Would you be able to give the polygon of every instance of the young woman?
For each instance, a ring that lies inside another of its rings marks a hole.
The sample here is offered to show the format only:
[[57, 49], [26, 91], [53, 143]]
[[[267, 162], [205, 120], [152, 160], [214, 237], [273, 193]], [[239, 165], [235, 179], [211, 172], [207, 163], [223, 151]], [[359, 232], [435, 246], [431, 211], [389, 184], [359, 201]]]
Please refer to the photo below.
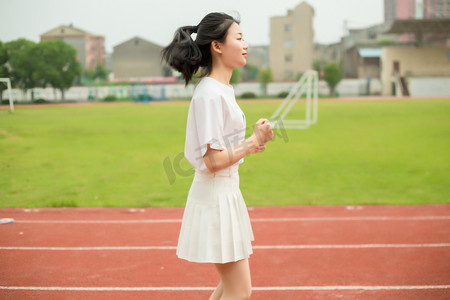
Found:
[[[195, 175], [189, 193], [183, 218], [177, 249], [177, 256], [192, 262], [205, 263], [214, 263], [221, 279], [210, 299], [249, 299], [251, 292], [251, 282], [248, 258], [252, 251], [253, 234], [246, 206], [239, 188], [238, 168], [246, 155], [264, 151], [266, 143], [274, 137], [268, 120], [262, 119], [255, 123], [253, 135], [245, 140], [246, 121], [244, 115], [236, 101], [233, 89], [229, 82], [234, 68], [245, 65], [248, 46], [243, 39], [243, 34], [238, 21], [223, 13], [210, 13], [196, 26], [186, 26], [178, 29], [171, 44], [162, 50], [162, 58], [172, 67], [181, 73], [187, 85], [197, 70], [202, 69], [202, 78], [194, 92], [189, 110], [186, 131], [185, 156], [195, 169]], [[197, 33], [195, 41], [191, 38], [191, 33]]]

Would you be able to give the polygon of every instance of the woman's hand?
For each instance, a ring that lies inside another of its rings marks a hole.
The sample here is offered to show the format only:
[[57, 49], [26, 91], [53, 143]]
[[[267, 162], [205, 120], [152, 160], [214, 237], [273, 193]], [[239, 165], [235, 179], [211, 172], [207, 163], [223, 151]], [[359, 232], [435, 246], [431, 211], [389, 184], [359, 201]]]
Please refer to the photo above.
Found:
[[247, 139], [240, 144], [229, 147], [224, 150], [220, 150], [212, 149], [208, 143], [207, 150], [203, 158], [205, 164], [208, 169], [212, 173], [232, 165], [239, 161], [242, 158], [249, 154], [264, 152], [265, 148], [265, 144], [273, 138], [273, 132], [270, 123], [267, 119], [261, 119], [256, 122], [253, 134]]
[[[251, 147], [249, 153], [249, 154], [260, 153], [264, 151], [266, 147], [265, 145], [260, 145], [256, 142], [255, 142], [254, 147]], [[255, 140], [256, 141], [256, 137]]]
[[247, 140], [249, 146], [249, 154], [258, 153], [263, 152], [266, 148], [265, 144], [273, 138], [273, 132], [270, 123], [267, 119], [261, 119], [256, 122], [252, 136]]
[[260, 146], [265, 146], [266, 143], [272, 139], [273, 139], [273, 133], [269, 120], [265, 119], [259, 119], [256, 123], [254, 129], [253, 135], [255, 136], [257, 141]]

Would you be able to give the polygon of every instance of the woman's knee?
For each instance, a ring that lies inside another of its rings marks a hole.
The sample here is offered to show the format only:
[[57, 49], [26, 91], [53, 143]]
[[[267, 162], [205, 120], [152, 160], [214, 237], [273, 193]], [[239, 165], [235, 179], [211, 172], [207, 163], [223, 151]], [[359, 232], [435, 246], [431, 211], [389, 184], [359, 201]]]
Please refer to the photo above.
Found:
[[250, 299], [251, 295], [251, 289], [248, 290], [236, 291], [235, 290], [234, 293], [232, 293], [226, 290], [224, 290], [224, 293], [222, 298], [220, 299], [229, 299], [238, 300], [236, 299], [242, 300], [246, 300]]
[[235, 299], [240, 299], [245, 300], [250, 299], [252, 291], [251, 285], [249, 284], [243, 284], [233, 289]]
[[246, 284], [242, 282], [243, 283], [237, 284], [235, 284], [231, 286], [229, 285], [224, 285], [223, 288], [223, 299], [234, 299], [245, 300], [250, 299], [252, 293], [252, 289], [250, 284]]
[[251, 286], [248, 286], [244, 291], [242, 295], [243, 296], [242, 299], [245, 300], [250, 299], [252, 291]]
[[221, 264], [216, 265], [220, 275], [224, 294], [223, 293], [224, 299], [249, 299], [251, 295], [252, 290], [251, 285], [250, 270], [249, 269], [248, 260], [243, 260], [237, 262], [225, 264], [221, 265]]

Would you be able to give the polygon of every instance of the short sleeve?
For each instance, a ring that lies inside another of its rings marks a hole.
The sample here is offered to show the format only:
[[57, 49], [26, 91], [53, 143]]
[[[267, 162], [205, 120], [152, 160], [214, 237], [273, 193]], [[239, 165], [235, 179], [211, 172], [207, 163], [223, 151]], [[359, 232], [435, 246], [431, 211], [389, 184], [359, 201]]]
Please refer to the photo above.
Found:
[[224, 135], [224, 121], [222, 100], [220, 96], [212, 97], [206, 97], [205, 96], [194, 99], [195, 121], [195, 125], [197, 130], [201, 153], [202, 158], [205, 155], [207, 148], [208, 143], [211, 148], [218, 150], [224, 150], [225, 147], [223, 139]]

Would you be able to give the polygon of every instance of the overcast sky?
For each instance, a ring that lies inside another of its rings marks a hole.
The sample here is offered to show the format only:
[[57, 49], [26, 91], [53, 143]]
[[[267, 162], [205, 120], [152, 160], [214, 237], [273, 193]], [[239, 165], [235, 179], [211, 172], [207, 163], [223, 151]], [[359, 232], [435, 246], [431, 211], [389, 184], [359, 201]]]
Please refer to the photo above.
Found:
[[[163, 46], [169, 43], [175, 30], [181, 26], [198, 24], [204, 15], [210, 12], [217, 11], [225, 12], [234, 15], [238, 12], [241, 19], [241, 27], [248, 45], [263, 45], [269, 43], [269, 21], [271, 16], [282, 16], [286, 14], [288, 9], [292, 9], [303, 1], [299, 0], [148, 0], [0, 0], [1, 4], [0, 25], [0, 40], [6, 42], [22, 37], [38, 42], [39, 35], [60, 25], [67, 25], [71, 23], [76, 27], [105, 37], [105, 48], [107, 52], [112, 52], [113, 47], [133, 37], [138, 36]], [[315, 10], [314, 24], [315, 42], [324, 43], [331, 43], [339, 41], [344, 32], [344, 20], [347, 20], [349, 28], [359, 28], [383, 22], [383, 0], [306, 0]]]

